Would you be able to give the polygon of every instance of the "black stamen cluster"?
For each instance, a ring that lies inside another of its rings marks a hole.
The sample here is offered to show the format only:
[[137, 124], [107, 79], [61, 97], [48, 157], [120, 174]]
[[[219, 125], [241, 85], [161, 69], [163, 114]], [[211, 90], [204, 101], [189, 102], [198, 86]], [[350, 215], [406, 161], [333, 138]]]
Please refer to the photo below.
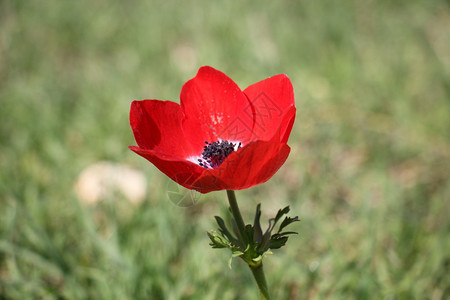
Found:
[[[202, 154], [202, 159], [198, 159], [199, 165], [207, 169], [210, 168], [215, 168], [222, 164], [226, 157], [232, 153], [235, 149], [236, 144], [228, 141], [217, 141], [210, 143], [205, 140], [205, 144]], [[238, 144], [238, 150], [241, 146], [241, 143]]]

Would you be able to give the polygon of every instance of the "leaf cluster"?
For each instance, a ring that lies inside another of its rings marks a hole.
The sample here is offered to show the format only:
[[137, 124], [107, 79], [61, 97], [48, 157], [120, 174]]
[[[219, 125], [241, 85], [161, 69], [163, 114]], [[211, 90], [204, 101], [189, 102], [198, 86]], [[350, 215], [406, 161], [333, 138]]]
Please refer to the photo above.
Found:
[[[272, 249], [279, 249], [285, 245], [290, 235], [298, 233], [293, 231], [283, 231], [287, 226], [294, 222], [299, 221], [298, 217], [292, 217], [286, 216], [290, 210], [289, 206], [279, 210], [274, 218], [269, 219], [269, 227], [263, 232], [260, 221], [261, 213], [261, 205], [257, 204], [253, 225], [248, 223], [245, 227], [245, 236], [241, 236], [237, 228], [236, 222], [233, 217], [231, 218], [232, 230], [229, 229], [222, 218], [217, 216], [215, 218], [218, 225], [218, 231], [213, 230], [207, 233], [211, 241], [211, 248], [227, 248], [231, 250], [232, 254], [230, 261], [230, 267], [232, 258], [236, 257], [240, 257], [246, 261], [250, 266], [255, 267], [260, 265], [265, 254], [270, 254]], [[277, 231], [274, 231], [275, 227], [283, 217], [285, 216], [283, 220], [279, 226]]]

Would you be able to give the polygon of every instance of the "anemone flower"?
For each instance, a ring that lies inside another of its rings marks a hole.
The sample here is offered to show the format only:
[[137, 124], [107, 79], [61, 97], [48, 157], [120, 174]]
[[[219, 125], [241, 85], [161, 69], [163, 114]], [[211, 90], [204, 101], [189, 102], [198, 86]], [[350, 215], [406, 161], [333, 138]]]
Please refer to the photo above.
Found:
[[288, 77], [282, 73], [251, 85], [242, 91], [233, 80], [223, 73], [209, 66], [200, 68], [196, 76], [184, 84], [180, 96], [180, 104], [170, 101], [151, 100], [133, 101], [131, 105], [130, 122], [137, 145], [128, 147], [149, 161], [170, 178], [184, 187], [204, 193], [219, 190], [234, 190], [245, 189], [265, 182], [270, 179], [285, 162], [290, 152], [287, 142], [294, 122], [296, 110], [292, 85]]

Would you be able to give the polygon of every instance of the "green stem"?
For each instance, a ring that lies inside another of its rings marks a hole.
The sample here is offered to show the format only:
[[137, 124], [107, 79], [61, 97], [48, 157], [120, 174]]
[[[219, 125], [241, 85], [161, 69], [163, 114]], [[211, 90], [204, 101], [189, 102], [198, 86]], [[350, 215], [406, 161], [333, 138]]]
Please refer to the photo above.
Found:
[[[227, 190], [227, 194], [230, 206], [231, 211], [237, 226], [240, 237], [238, 237], [241, 242], [245, 248], [248, 244], [247, 237], [245, 231], [245, 224], [241, 215], [234, 191], [232, 190]], [[268, 288], [263, 269], [262, 262], [257, 266], [252, 267], [249, 263], [249, 266], [256, 281], [258, 287], [261, 300], [270, 300]]]
[[239, 234], [240, 234], [239, 240], [243, 243], [245, 249], [248, 243], [247, 237], [245, 233], [245, 224], [242, 217], [236, 198], [234, 190], [227, 190], [227, 194], [230, 206], [231, 211], [234, 218], [235, 219]]
[[267, 284], [264, 273], [262, 263], [257, 267], [250, 267], [250, 268], [257, 283], [259, 291], [260, 297], [263, 300], [270, 300], [270, 297]]

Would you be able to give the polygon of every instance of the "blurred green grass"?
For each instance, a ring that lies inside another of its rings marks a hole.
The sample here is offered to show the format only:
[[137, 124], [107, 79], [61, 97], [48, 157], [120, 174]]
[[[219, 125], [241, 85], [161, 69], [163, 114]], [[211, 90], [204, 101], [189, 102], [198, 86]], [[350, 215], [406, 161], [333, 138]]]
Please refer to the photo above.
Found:
[[[450, 182], [450, 112], [450, 42], [449, 38], [450, 10], [448, 1], [262, 1], [258, 2], [210, 1], [49, 1], [43, 2], [3, 0], [0, 7], [0, 299], [258, 299], [250, 273], [238, 260], [230, 271], [227, 266], [229, 253], [210, 249], [205, 231], [215, 228], [212, 215], [226, 214], [225, 194], [218, 192], [201, 197], [199, 204], [189, 208], [177, 207], [166, 198], [167, 178], [126, 148], [134, 143], [128, 123], [129, 101], [148, 98], [177, 100], [182, 84], [195, 75], [199, 66], [210, 65], [224, 71], [242, 87], [281, 72], [288, 74], [294, 85], [298, 113], [290, 141], [292, 151], [287, 163], [269, 183], [236, 194], [249, 221], [258, 201], [268, 216], [287, 203], [302, 221], [295, 225], [300, 234], [266, 260], [267, 277], [275, 299], [448, 299], [450, 295]], [[149, 183], [148, 199], [138, 207], [130, 204], [118, 194], [92, 208], [81, 205], [73, 191], [74, 182], [82, 169], [99, 160], [128, 163], [145, 172]]]

